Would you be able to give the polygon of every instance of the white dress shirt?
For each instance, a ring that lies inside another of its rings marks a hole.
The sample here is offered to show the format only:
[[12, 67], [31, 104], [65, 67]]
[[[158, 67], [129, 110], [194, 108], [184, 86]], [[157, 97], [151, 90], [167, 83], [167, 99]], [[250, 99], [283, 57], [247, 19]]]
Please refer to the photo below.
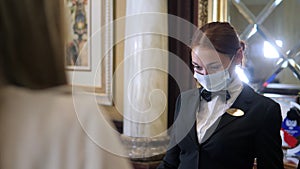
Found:
[[[225, 95], [226, 91], [216, 92], [212, 93], [212, 97], [211, 101], [208, 102], [202, 98], [200, 102], [198, 111], [196, 115], [197, 123], [197, 135], [199, 143], [201, 143], [205, 140], [202, 140], [207, 130], [210, 127], [214, 124], [219, 117], [223, 115], [228, 108], [232, 105], [238, 96], [241, 92], [243, 87], [243, 85], [241, 81], [237, 75], [236, 74], [231, 77], [233, 78], [227, 89], [230, 95], [230, 99], [226, 101]], [[217, 93], [223, 93], [222, 95]]]

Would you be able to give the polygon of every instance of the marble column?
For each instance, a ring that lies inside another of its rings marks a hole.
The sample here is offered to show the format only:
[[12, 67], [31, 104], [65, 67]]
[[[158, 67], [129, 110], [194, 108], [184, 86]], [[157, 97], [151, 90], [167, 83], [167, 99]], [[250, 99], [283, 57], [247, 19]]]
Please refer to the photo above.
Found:
[[128, 149], [128, 153], [131, 159], [139, 159], [143, 160], [158, 156], [166, 151], [168, 141], [166, 132], [167, 128], [167, 112], [168, 60], [168, 37], [167, 32], [168, 28], [167, 11], [167, 0], [126, 0], [126, 6], [124, 52], [124, 128], [122, 138]]

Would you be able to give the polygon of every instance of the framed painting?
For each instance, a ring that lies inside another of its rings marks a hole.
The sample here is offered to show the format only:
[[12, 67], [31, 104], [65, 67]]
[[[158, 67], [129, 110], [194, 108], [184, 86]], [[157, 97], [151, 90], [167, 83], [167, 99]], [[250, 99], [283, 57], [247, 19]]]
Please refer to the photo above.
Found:
[[71, 24], [69, 28], [70, 33], [68, 42], [66, 45], [66, 67], [69, 83], [75, 88], [95, 96], [98, 103], [104, 105], [112, 105], [112, 92], [113, 50], [113, 1], [109, 0], [67, 0], [68, 11], [67, 15]]
[[66, 0], [67, 8], [67, 17], [69, 22], [68, 33], [68, 37], [66, 47], [66, 56], [65, 58], [66, 68], [70, 70], [91, 70], [90, 63], [91, 62], [90, 55], [90, 49], [86, 46], [90, 33], [90, 6], [91, 0]]

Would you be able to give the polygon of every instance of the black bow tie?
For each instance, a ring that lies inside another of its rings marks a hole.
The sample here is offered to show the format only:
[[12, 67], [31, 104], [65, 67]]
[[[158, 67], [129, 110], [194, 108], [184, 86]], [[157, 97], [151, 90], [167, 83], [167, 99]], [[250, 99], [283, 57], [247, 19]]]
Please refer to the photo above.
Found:
[[[211, 101], [212, 97], [215, 95], [220, 95], [225, 94], [225, 93], [219, 92], [212, 93], [212, 92], [205, 90], [207, 89], [201, 88], [199, 89], [200, 95], [200, 96], [208, 102]], [[230, 99], [231, 97], [228, 91], [226, 89], [226, 97], [226, 101]]]

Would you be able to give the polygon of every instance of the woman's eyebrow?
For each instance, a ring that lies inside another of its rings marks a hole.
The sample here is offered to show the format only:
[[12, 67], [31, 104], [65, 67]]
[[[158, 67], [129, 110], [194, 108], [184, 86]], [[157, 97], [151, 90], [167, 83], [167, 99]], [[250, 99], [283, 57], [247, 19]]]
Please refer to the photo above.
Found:
[[212, 62], [206, 65], [207, 66], [209, 66], [217, 64], [222, 64], [218, 61], [214, 61], [216, 62]]
[[199, 66], [197, 63], [192, 61], [192, 64], [195, 65]]

